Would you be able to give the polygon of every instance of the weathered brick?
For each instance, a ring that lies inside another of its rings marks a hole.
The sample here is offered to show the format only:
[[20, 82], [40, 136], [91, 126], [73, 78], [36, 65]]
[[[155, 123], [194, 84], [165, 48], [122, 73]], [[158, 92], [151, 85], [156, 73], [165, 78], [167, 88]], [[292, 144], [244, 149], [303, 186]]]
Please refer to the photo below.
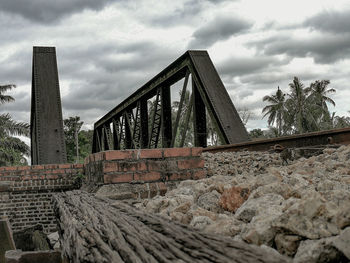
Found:
[[174, 173], [168, 174], [168, 180], [171, 181], [188, 180], [192, 179], [192, 172], [188, 171], [190, 172], [184, 172]]
[[195, 147], [191, 148], [191, 155], [195, 157], [196, 156], [201, 156], [203, 149], [202, 147]]
[[200, 158], [195, 158], [193, 159], [179, 160], [177, 161], [179, 170], [180, 169], [188, 169], [203, 168], [204, 166], [204, 160]]
[[16, 169], [19, 170], [27, 170], [31, 169], [31, 166], [20, 166]]
[[162, 173], [158, 172], [152, 171], [153, 172], [136, 173], [134, 173], [134, 181], [142, 181], [146, 182], [157, 181], [161, 180], [162, 175], [160, 174]]
[[118, 162], [117, 163], [117, 167], [118, 171], [124, 172], [133, 171], [145, 171], [147, 170], [147, 166], [145, 162], [143, 161], [134, 162], [132, 161], [120, 161]]
[[184, 157], [191, 156], [191, 148], [165, 148], [164, 151], [164, 158], [171, 157]]
[[116, 173], [114, 174], [105, 174], [104, 177], [104, 183], [124, 183], [133, 181], [133, 173]]
[[34, 165], [30, 167], [32, 168], [30, 169], [35, 170], [40, 170], [45, 169], [44, 165]]
[[135, 158], [138, 159], [138, 158], [141, 159], [156, 158], [154, 159], [162, 158], [163, 156], [163, 150], [161, 149], [143, 149], [141, 150], [136, 150], [135, 153]]
[[64, 169], [71, 168], [72, 165], [70, 164], [61, 164], [57, 167], [60, 169]]
[[13, 166], [11, 167], [4, 167], [4, 170], [7, 171], [12, 171], [17, 170], [17, 166]]
[[198, 180], [196, 179], [201, 179], [206, 178], [207, 173], [206, 170], [202, 169], [201, 170], [193, 171], [193, 179]]
[[44, 165], [45, 169], [57, 169], [58, 168], [58, 164], [46, 164], [48, 165]]
[[163, 171], [167, 169], [167, 165], [165, 161], [163, 160], [147, 160], [147, 167], [149, 171]]
[[132, 159], [134, 158], [134, 154], [133, 150], [124, 150], [120, 151], [107, 151], [105, 152], [105, 156], [104, 160], [108, 161], [109, 160], [119, 160]]
[[48, 174], [47, 176], [46, 174], [46, 179], [54, 180], [59, 178], [59, 176], [55, 174]]
[[103, 162], [103, 172], [105, 172], [106, 173], [119, 171], [119, 166], [117, 162]]
[[56, 174], [64, 174], [65, 172], [65, 170], [63, 169], [53, 169], [51, 173]]
[[83, 169], [84, 168], [84, 164], [74, 164], [73, 163], [72, 168], [79, 169]]
[[105, 152], [97, 152], [99, 153], [95, 153], [94, 156], [94, 160], [95, 162], [104, 160], [105, 158]]

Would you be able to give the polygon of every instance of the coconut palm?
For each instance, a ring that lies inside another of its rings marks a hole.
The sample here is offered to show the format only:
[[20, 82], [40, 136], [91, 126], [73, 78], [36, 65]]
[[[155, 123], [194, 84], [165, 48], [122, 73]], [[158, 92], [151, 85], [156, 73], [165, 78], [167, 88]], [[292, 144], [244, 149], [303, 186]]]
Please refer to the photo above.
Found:
[[296, 133], [301, 133], [318, 130], [320, 129], [319, 124], [317, 121], [317, 109], [319, 109], [315, 103], [312, 96], [310, 96], [311, 91], [309, 88], [305, 88], [301, 81], [295, 76], [293, 80], [289, 85], [291, 92], [288, 96], [289, 97], [287, 101], [287, 108], [291, 117], [292, 115], [291, 124], [294, 128]]
[[270, 126], [275, 124], [276, 122], [276, 127], [278, 132], [278, 136], [282, 135], [283, 125], [284, 127], [287, 111], [286, 105], [285, 94], [280, 90], [279, 86], [275, 94], [271, 96], [264, 96], [263, 101], [270, 103], [270, 105], [265, 106], [262, 111], [264, 114], [263, 118], [264, 117], [268, 115], [268, 125]]
[[310, 84], [310, 87], [306, 88], [310, 94], [310, 97], [315, 107], [314, 115], [318, 118], [318, 123], [325, 128], [331, 128], [326, 125], [331, 126], [331, 117], [329, 112], [327, 103], [331, 104], [331, 105], [335, 106], [335, 103], [328, 95], [336, 92], [336, 90], [332, 88], [328, 89], [327, 87], [330, 83], [330, 81], [328, 80], [324, 80], [318, 81], [318, 80]]
[[[16, 156], [20, 155], [20, 156], [29, 154], [29, 147], [22, 141], [14, 136], [29, 136], [29, 126], [27, 123], [17, 122], [13, 120], [9, 114], [0, 114], [0, 166], [13, 164]], [[3, 86], [0, 86], [0, 105], [9, 102], [14, 101], [14, 98], [8, 95], [4, 95], [5, 92], [16, 87], [13, 85], [7, 85]]]

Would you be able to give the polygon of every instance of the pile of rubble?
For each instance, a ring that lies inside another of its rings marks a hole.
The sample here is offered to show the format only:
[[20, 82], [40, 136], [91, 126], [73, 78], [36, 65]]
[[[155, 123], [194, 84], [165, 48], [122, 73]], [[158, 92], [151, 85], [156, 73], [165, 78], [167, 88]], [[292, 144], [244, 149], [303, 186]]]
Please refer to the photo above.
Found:
[[203, 154], [208, 172], [208, 178], [196, 181], [182, 181], [177, 188], [169, 192], [164, 196], [157, 196], [153, 199], [145, 200], [135, 205], [149, 212], [156, 213], [190, 226], [199, 230], [222, 235], [230, 236], [234, 239], [261, 246], [273, 253], [280, 253], [293, 258], [293, 262], [348, 262], [350, 258], [350, 146], [342, 146], [337, 149], [324, 149], [322, 154], [308, 158], [299, 158], [284, 165], [278, 153], [245, 152], [231, 153]]

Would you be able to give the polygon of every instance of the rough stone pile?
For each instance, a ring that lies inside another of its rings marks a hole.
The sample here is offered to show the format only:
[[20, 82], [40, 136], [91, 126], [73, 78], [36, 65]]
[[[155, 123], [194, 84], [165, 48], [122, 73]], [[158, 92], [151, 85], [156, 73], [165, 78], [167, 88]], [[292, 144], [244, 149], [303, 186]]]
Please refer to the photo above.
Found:
[[205, 166], [208, 170], [208, 176], [219, 175], [234, 175], [241, 174], [245, 172], [256, 175], [266, 172], [266, 169], [271, 166], [282, 166], [282, 160], [279, 153], [270, 153], [252, 152], [244, 151], [235, 153], [229, 152], [225, 152], [214, 154], [204, 152], [203, 156], [206, 161]]
[[282, 161], [278, 153], [245, 152], [231, 153], [203, 154], [210, 178], [194, 181], [189, 180], [181, 182], [177, 188], [169, 192], [164, 196], [158, 196], [135, 205], [149, 212], [156, 213], [188, 225], [199, 230], [232, 237], [236, 240], [240, 240], [261, 246], [273, 253], [280, 253], [293, 258], [293, 262], [348, 262], [350, 258], [350, 146], [342, 146], [337, 149], [325, 149], [322, 154], [305, 159], [301, 158], [282, 166]]

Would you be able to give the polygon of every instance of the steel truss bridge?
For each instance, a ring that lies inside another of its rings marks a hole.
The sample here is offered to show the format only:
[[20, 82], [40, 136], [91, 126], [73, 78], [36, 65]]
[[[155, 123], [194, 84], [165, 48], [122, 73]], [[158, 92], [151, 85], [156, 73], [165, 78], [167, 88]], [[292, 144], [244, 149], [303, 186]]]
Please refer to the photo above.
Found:
[[[194, 146], [207, 147], [207, 114], [208, 114], [222, 143], [227, 144], [239, 143], [249, 140], [248, 134], [218, 74], [207, 52], [190, 50], [186, 52], [117, 106], [95, 123], [94, 128], [92, 153], [107, 150], [112, 150], [140, 148], [161, 148], [183, 147], [191, 116], [193, 113]], [[176, 118], [172, 121], [171, 88], [182, 79], [184, 79]], [[184, 113], [186, 90], [187, 92], [190, 80], [192, 88], [189, 102]], [[179, 125], [181, 121], [184, 128], [180, 132]], [[180, 138], [179, 144], [175, 145], [175, 138]], [[152, 101], [152, 110], [150, 110], [148, 101]]]

